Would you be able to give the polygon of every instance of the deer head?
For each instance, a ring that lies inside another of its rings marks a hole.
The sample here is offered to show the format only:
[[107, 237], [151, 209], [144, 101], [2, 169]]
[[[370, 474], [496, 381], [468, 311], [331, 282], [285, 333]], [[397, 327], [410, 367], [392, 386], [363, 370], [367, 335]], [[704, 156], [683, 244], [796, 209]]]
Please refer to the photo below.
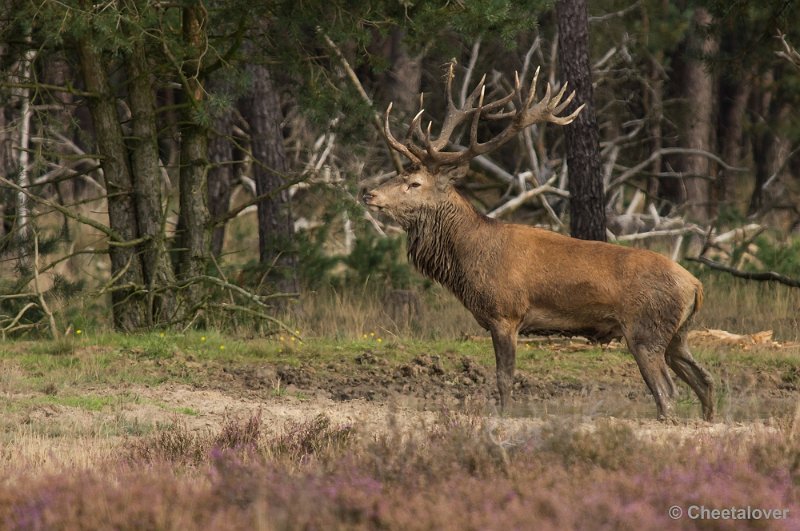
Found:
[[[422, 93], [420, 97], [420, 110], [412, 119], [404, 140], [400, 141], [392, 134], [389, 120], [393, 104], [388, 106], [384, 116], [383, 134], [389, 146], [406, 157], [412, 163], [393, 178], [364, 193], [363, 202], [371, 208], [385, 212], [406, 228], [418, 211], [441, 204], [456, 193], [452, 185], [453, 181], [463, 176], [471, 159], [495, 150], [507, 142], [524, 129], [534, 124], [548, 122], [560, 125], [570, 124], [584, 108], [583, 104], [568, 116], [560, 116], [573, 99], [574, 92], [564, 99], [567, 88], [566, 82], [557, 94], [553, 95], [551, 85], [547, 84], [545, 94], [540, 100], [536, 100], [536, 87], [540, 69], [536, 70], [530, 87], [524, 95], [519, 76], [515, 74], [515, 87], [508, 95], [491, 102], [485, 102], [485, 74], [461, 107], [456, 107], [452, 95], [452, 81], [454, 77], [454, 64], [450, 62], [446, 82], [447, 110], [438, 137], [432, 139], [432, 121], [423, 130], [422, 121], [424, 110]], [[505, 127], [499, 134], [484, 142], [478, 140], [478, 129], [481, 121], [508, 121]], [[446, 151], [453, 133], [467, 121], [469, 125], [469, 144], [465, 149]]]

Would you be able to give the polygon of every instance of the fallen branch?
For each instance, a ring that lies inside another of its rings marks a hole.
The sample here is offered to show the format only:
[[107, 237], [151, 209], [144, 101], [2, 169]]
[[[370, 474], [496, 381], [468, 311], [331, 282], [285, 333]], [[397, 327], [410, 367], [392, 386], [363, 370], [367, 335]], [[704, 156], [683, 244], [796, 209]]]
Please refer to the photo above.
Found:
[[774, 281], [791, 287], [800, 288], [800, 279], [794, 279], [772, 271], [764, 272], [753, 272], [743, 271], [711, 260], [702, 256], [696, 257], [687, 257], [687, 260], [700, 263], [712, 269], [724, 272], [730, 274], [735, 277], [742, 278], [747, 280], [764, 281]]
[[0, 82], [0, 87], [4, 88], [21, 89], [30, 90], [30, 89], [39, 91], [43, 90], [66, 93], [87, 98], [95, 98], [100, 96], [99, 94], [81, 90], [74, 88], [70, 83], [66, 86], [62, 86], [51, 84], [47, 84], [38, 82], [34, 83], [4, 82]]
[[40, 273], [39, 272], [39, 248], [38, 235], [35, 230], [33, 234], [34, 239], [33, 246], [34, 256], [32, 265], [33, 269], [33, 287], [38, 299], [40, 308], [47, 318], [50, 332], [53, 339], [58, 339], [60, 334], [53, 314], [46, 301], [39, 282]]
[[685, 148], [662, 148], [653, 152], [647, 159], [632, 167], [626, 170], [612, 181], [608, 184], [607, 190], [610, 190], [624, 183], [630, 178], [636, 175], [658, 158], [665, 155], [682, 154], [702, 156], [712, 160], [725, 169], [731, 171], [746, 171], [746, 168], [741, 168], [732, 166], [724, 162], [721, 158], [714, 154], [704, 150]]
[[10, 324], [0, 329], [0, 333], [2, 334], [2, 339], [5, 340], [6, 338], [6, 334], [12, 331], [16, 330], [17, 324], [26, 312], [30, 309], [36, 307], [36, 303], [30, 302], [23, 306], [12, 320]]
[[491, 218], [495, 218], [500, 216], [507, 212], [513, 211], [524, 203], [532, 198], [548, 192], [553, 193], [563, 192], [563, 191], [552, 186], [558, 176], [554, 174], [546, 183], [530, 190], [524, 192], [503, 204], [485, 215]]
[[779, 31], [778, 36], [783, 46], [783, 50], [781, 51], [775, 52], [777, 56], [779, 56], [787, 60], [795, 66], [800, 68], [800, 53], [791, 45], [786, 41], [786, 35], [780, 32]]
[[306, 179], [306, 175], [301, 175], [293, 179], [284, 182], [282, 185], [267, 192], [256, 196], [236, 207], [229, 210], [226, 214], [214, 219], [210, 221], [210, 226], [214, 227], [222, 225], [228, 221], [237, 217], [245, 210], [288, 189]]
[[[225, 303], [208, 303], [208, 307], [224, 310], [230, 312], [236, 312], [263, 319], [276, 325], [290, 335], [299, 340], [302, 341], [301, 337], [292, 331], [291, 327], [280, 320], [265, 313], [240, 305]], [[274, 334], [278, 332], [274, 330], [269, 332], [269, 334]]]
[[616, 241], [634, 241], [656, 237], [675, 236], [681, 236], [690, 233], [694, 233], [702, 235], [705, 234], [703, 230], [696, 226], [689, 226], [675, 229], [661, 230], [654, 230], [652, 231], [616, 236]]

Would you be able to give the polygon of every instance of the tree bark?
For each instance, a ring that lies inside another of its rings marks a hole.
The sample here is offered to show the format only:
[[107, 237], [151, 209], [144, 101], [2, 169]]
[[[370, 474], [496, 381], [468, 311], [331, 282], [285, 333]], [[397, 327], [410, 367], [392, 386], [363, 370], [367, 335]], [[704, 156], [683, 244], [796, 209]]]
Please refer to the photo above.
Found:
[[[7, 122], [13, 121], [9, 118], [7, 121], [6, 117], [6, 113], [11, 114], [9, 109], [0, 105], [0, 175], [13, 180], [14, 166], [11, 145], [12, 147], [12, 129], [7, 126]], [[15, 193], [6, 187], [0, 188], [0, 201], [2, 208], [0, 212], [2, 216], [2, 223], [0, 226], [0, 237], [4, 236], [13, 230], [14, 206], [13, 207]], [[7, 244], [0, 244], [0, 250], [4, 250]]]
[[278, 191], [287, 181], [287, 164], [281, 128], [282, 116], [279, 99], [272, 82], [269, 70], [263, 65], [253, 65], [248, 68], [253, 84], [252, 89], [240, 102], [240, 109], [250, 128], [253, 173], [257, 195], [272, 193], [272, 196], [258, 202], [259, 256], [262, 266], [269, 268], [276, 287], [279, 291], [296, 292], [296, 277], [294, 256], [291, 248], [293, 241], [293, 227], [288, 190]]
[[[748, 210], [748, 215], [763, 214], [770, 210], [774, 205], [776, 197], [779, 193], [779, 178], [784, 168], [786, 160], [791, 149], [791, 142], [778, 131], [786, 130], [780, 126], [787, 121], [792, 114], [793, 108], [786, 102], [777, 101], [767, 96], [768, 104], [764, 117], [769, 127], [762, 126], [754, 137], [753, 148], [753, 154], [755, 169], [755, 183]], [[767, 187], [769, 181], [771, 186]]]
[[[5, 105], [0, 105], [0, 175], [13, 181], [15, 167], [12, 150], [14, 132], [8, 125], [13, 122], [12, 107], [4, 101]], [[0, 227], [0, 254], [6, 250], [8, 243], [4, 237], [13, 230], [14, 206], [15, 193], [10, 189], [4, 186], [0, 190], [0, 213], [2, 220]], [[8, 54], [8, 46], [0, 41], [0, 64], [5, 64], [9, 61]], [[6, 24], [0, 19], [0, 31], [7, 31]]]
[[[16, 183], [21, 188], [28, 188], [30, 184], [29, 172], [30, 156], [31, 123], [33, 118], [30, 89], [24, 88], [18, 90], [17, 97], [20, 103], [20, 123], [16, 145], [18, 165], [16, 175]], [[21, 192], [17, 192], [14, 205], [15, 217], [15, 231], [14, 239], [16, 243], [15, 247], [18, 252], [18, 267], [23, 270], [31, 270], [33, 254], [33, 234], [34, 230], [29, 199], [27, 195]], [[19, 76], [21, 83], [28, 83], [36, 56], [36, 52], [33, 48], [25, 51], [19, 65], [20, 72]]]
[[[665, 75], [664, 66], [664, 56], [663, 51], [654, 51], [647, 61], [648, 66], [647, 77], [642, 83], [643, 99], [652, 153], [658, 153], [663, 145], [664, 95]], [[653, 176], [648, 179], [647, 186], [647, 194], [651, 200], [655, 201], [659, 196], [660, 190], [660, 181], [658, 177], [662, 169], [662, 156], [657, 156], [653, 161], [651, 168]], [[645, 39], [650, 39], [651, 18], [647, 10], [643, 8], [642, 25], [642, 33]], [[654, 15], [658, 18], [666, 9], [656, 8]]]
[[419, 103], [419, 97], [422, 75], [421, 63], [419, 57], [410, 57], [404, 43], [405, 32], [401, 29], [395, 27], [389, 37], [389, 59], [391, 67], [387, 74], [385, 83], [389, 101], [393, 102], [396, 108], [404, 112], [415, 112]]
[[[212, 224], [217, 220], [223, 217], [229, 211], [234, 173], [232, 164], [233, 156], [233, 146], [231, 140], [233, 132], [233, 120], [232, 111], [228, 111], [219, 116], [215, 117], [213, 131], [209, 139], [208, 149], [210, 165], [208, 173], [208, 208]], [[223, 250], [225, 237], [226, 223], [213, 226], [211, 237], [211, 251], [214, 256], [220, 256]], [[216, 81], [212, 78], [209, 84], [209, 91], [214, 92], [223, 88], [223, 83]]]
[[774, 138], [770, 129], [771, 110], [773, 97], [774, 77], [773, 70], [768, 70], [757, 78], [752, 105], [752, 113], [756, 117], [751, 137], [751, 145], [755, 175], [755, 181], [748, 207], [748, 215], [752, 215], [758, 212], [763, 206], [763, 186], [769, 176], [768, 171], [769, 164], [768, 157]]
[[589, 58], [588, 15], [585, 0], [559, 0], [556, 4], [558, 31], [559, 60], [562, 82], [568, 82], [577, 95], [567, 114], [579, 104], [587, 105], [573, 123], [564, 128], [569, 174], [570, 208], [570, 232], [575, 238], [606, 241], [606, 221], [597, 125], [593, 102], [591, 67]]
[[[693, 30], [690, 34], [688, 45], [690, 57], [686, 64], [683, 86], [685, 98], [687, 102], [686, 138], [686, 148], [707, 151], [711, 151], [711, 142], [714, 89], [713, 76], [702, 59], [712, 54], [716, 48], [715, 39], [702, 33], [713, 21], [712, 16], [705, 8], [696, 8], [693, 17]], [[685, 181], [687, 216], [694, 221], [705, 223], [710, 219], [710, 166], [708, 158], [697, 155], [686, 155], [683, 164], [687, 177]], [[691, 57], [699, 54], [700, 58]]]
[[[216, 121], [216, 129], [222, 134], [215, 134], [210, 138], [208, 147], [210, 163], [211, 164], [208, 174], [208, 202], [209, 214], [212, 221], [222, 218], [229, 210], [232, 192], [233, 170], [231, 164], [233, 152], [229, 137], [223, 131], [230, 133], [230, 121], [225, 118]], [[220, 256], [223, 250], [225, 238], [226, 222], [213, 227], [211, 238], [211, 251], [214, 256]]]
[[[58, 132], [68, 138], [72, 137], [76, 128], [72, 125], [74, 102], [74, 96], [67, 92], [56, 91], [50, 96], [60, 108], [49, 112], [43, 116], [47, 128]], [[43, 77], [45, 82], [57, 86], [67, 86], [74, 77], [70, 65], [63, 53], [57, 53], [45, 57]], [[75, 185], [76, 179], [68, 179], [52, 185], [64, 205], [72, 202], [75, 196]], [[70, 239], [67, 232], [68, 225], [66, 218], [64, 218], [64, 230], [66, 239]], [[69, 155], [68, 151], [63, 148], [56, 148], [60, 155]], [[59, 164], [67, 164], [68, 159], [60, 158]]]
[[[731, 84], [729, 94], [729, 101], [723, 101], [725, 108], [721, 111], [720, 134], [720, 141], [722, 153], [722, 158], [727, 164], [739, 167], [743, 157], [742, 153], [744, 130], [744, 117], [752, 87], [748, 78]], [[739, 212], [737, 196], [737, 173], [729, 170], [722, 170], [717, 186], [717, 196], [720, 203], [727, 208]]]
[[[181, 118], [181, 145], [180, 149], [179, 196], [180, 210], [177, 228], [179, 252], [178, 265], [178, 277], [183, 280], [189, 280], [205, 273], [210, 251], [209, 238], [209, 214], [207, 204], [207, 182], [208, 160], [207, 129], [195, 118], [204, 102], [204, 91], [200, 74], [200, 65], [205, 46], [207, 14], [202, 2], [196, 1], [183, 8], [183, 37], [190, 54], [184, 64], [183, 72], [185, 83], [181, 95], [185, 104]], [[187, 306], [191, 311], [199, 301], [199, 284], [191, 284], [185, 291]]]
[[132, 176], [130, 170], [120, 122], [116, 109], [116, 100], [109, 83], [104, 63], [89, 35], [78, 41], [78, 49], [83, 77], [87, 90], [99, 95], [89, 100], [89, 104], [96, 136], [97, 148], [102, 157], [101, 162], [106, 183], [110, 227], [119, 234], [122, 242], [110, 242], [111, 273], [118, 287], [111, 292], [114, 324], [118, 330], [131, 331], [142, 327], [146, 321], [146, 298], [135, 291], [143, 287], [144, 282], [141, 259], [135, 247], [114, 245], [136, 239], [138, 235]]
[[151, 326], [160, 322], [172, 319], [174, 311], [174, 296], [170, 290], [175, 284], [175, 277], [167, 250], [165, 231], [165, 215], [161, 187], [161, 168], [157, 141], [158, 133], [155, 110], [155, 94], [145, 50], [145, 43], [137, 36], [133, 35], [127, 63], [128, 81], [128, 96], [132, 117], [132, 137], [129, 142], [135, 201], [139, 235], [148, 239], [141, 245], [144, 279], [147, 286], [150, 300], [147, 309], [147, 324]]

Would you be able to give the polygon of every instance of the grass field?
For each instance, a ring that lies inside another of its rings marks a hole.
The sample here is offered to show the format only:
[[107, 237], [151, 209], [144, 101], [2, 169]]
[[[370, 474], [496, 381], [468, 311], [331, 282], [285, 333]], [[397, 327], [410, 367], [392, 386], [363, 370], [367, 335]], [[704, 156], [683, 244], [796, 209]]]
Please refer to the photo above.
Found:
[[[800, 442], [797, 435], [797, 387], [800, 383], [800, 347], [790, 344], [727, 344], [698, 338], [694, 355], [714, 374], [719, 390], [717, 423], [701, 422], [696, 397], [682, 386], [677, 426], [654, 422], [655, 408], [630, 355], [622, 347], [599, 348], [576, 341], [534, 341], [520, 346], [514, 408], [509, 415], [499, 416], [494, 405], [493, 353], [488, 339], [421, 341], [369, 330], [351, 339], [296, 338], [288, 334], [268, 339], [238, 339], [214, 333], [115, 335], [82, 330], [64, 340], [7, 342], [0, 345], [0, 528], [15, 529], [502, 529], [637, 528], [796, 529], [800, 521]], [[711, 520], [671, 519], [666, 510], [673, 505], [681, 507], [787, 509], [788, 519]]]

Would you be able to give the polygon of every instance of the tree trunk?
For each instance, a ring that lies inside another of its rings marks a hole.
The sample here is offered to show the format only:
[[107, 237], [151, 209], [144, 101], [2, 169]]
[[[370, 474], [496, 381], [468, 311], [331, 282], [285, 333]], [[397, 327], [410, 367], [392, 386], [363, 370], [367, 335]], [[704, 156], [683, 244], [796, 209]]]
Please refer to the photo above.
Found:
[[[8, 179], [13, 179], [14, 169], [12, 150], [12, 129], [7, 126], [7, 122], [12, 121], [6, 119], [6, 112], [10, 114], [10, 109], [0, 105], [0, 175]], [[0, 242], [4, 241], [3, 237], [9, 233], [13, 228], [14, 206], [13, 206], [15, 194], [12, 190], [6, 187], [0, 187], [0, 201], [2, 208], [0, 212], [2, 216], [2, 223], [0, 226]], [[0, 250], [6, 249], [6, 243], [0, 243]]]
[[[21, 121], [16, 144], [18, 167], [16, 174], [16, 183], [21, 188], [27, 189], [30, 184], [29, 171], [30, 159], [31, 122], [33, 117], [30, 89], [24, 88], [18, 90], [17, 96], [20, 102]], [[15, 247], [18, 252], [18, 267], [22, 270], [29, 270], [32, 265], [33, 251], [32, 247], [34, 228], [32, 224], [30, 203], [27, 194], [17, 191], [14, 209], [16, 215], [15, 224]], [[28, 83], [36, 54], [36, 50], [30, 49], [24, 53], [19, 66], [20, 70], [19, 79], [21, 83]]]
[[[13, 136], [16, 132], [8, 126], [13, 122], [13, 113], [11, 105], [0, 105], [0, 175], [8, 179], [14, 180], [15, 170], [12, 147], [14, 141]], [[0, 205], [2, 217], [2, 223], [0, 227], [0, 252], [5, 251], [8, 244], [4, 237], [13, 230], [14, 208], [15, 193], [9, 188], [2, 186], [0, 190]], [[9, 60], [7, 57], [8, 51], [6, 44], [0, 43], [0, 62], [4, 63]], [[0, 29], [5, 30], [5, 26], [0, 26]]]
[[151, 70], [147, 60], [144, 43], [139, 37], [133, 35], [127, 66], [129, 81], [128, 96], [132, 117], [132, 137], [129, 144], [139, 235], [148, 239], [141, 245], [144, 279], [147, 286], [150, 300], [147, 310], [148, 326], [174, 318], [174, 299], [171, 289], [175, 284], [175, 278], [167, 250], [165, 232], [165, 214], [161, 191], [161, 168], [158, 150], [155, 108], [155, 94], [150, 75]]
[[393, 102], [396, 108], [404, 112], [415, 112], [419, 103], [419, 97], [422, 71], [419, 57], [410, 57], [404, 43], [405, 31], [396, 27], [391, 33], [389, 39], [389, 59], [391, 67], [387, 74], [385, 82], [389, 101]]
[[[49, 112], [43, 116], [47, 128], [58, 132], [68, 138], [72, 137], [75, 129], [73, 125], [74, 96], [68, 92], [54, 91], [50, 96], [60, 108]], [[45, 57], [43, 76], [45, 83], [57, 86], [67, 86], [74, 78], [70, 65], [63, 53], [57, 53]], [[74, 190], [76, 179], [68, 179], [53, 184], [53, 186], [62, 204], [68, 204], [74, 201], [75, 194]], [[56, 149], [59, 153], [59, 164], [68, 165], [69, 158], [62, 158], [62, 155], [70, 155], [69, 150], [62, 147]], [[64, 236], [69, 240], [67, 218], [64, 216]]]
[[570, 208], [570, 230], [573, 237], [584, 239], [606, 241], [606, 226], [604, 196], [599, 151], [598, 133], [594, 108], [591, 70], [588, 47], [588, 16], [585, 0], [559, 0], [556, 4], [559, 39], [561, 82], [568, 82], [576, 94], [575, 101], [565, 113], [581, 104], [587, 105], [574, 122], [564, 128], [569, 174]]
[[[225, 215], [229, 210], [232, 192], [233, 170], [231, 163], [233, 152], [229, 137], [225, 134], [216, 134], [211, 137], [208, 148], [211, 165], [208, 174], [208, 201], [209, 213], [212, 223]], [[214, 225], [211, 236], [211, 250], [214, 256], [220, 256], [223, 250], [225, 237], [226, 222], [218, 225]], [[226, 130], [230, 134], [230, 121], [224, 118], [217, 121], [215, 129], [221, 133]]]
[[77, 43], [83, 77], [87, 90], [99, 95], [95, 98], [90, 98], [89, 104], [106, 183], [110, 227], [120, 236], [122, 242], [110, 242], [111, 275], [117, 281], [112, 292], [113, 317], [116, 328], [125, 331], [131, 331], [142, 327], [146, 321], [146, 298], [135, 292], [144, 286], [141, 258], [134, 247], [113, 245], [136, 239], [138, 235], [133, 185], [120, 123], [116, 110], [116, 100], [110, 86], [102, 59], [90, 36], [86, 36]]
[[[194, 2], [183, 9], [183, 31], [184, 41], [190, 51], [189, 57], [184, 64], [184, 75], [187, 85], [183, 87], [182, 95], [185, 105], [182, 112], [179, 187], [180, 210], [177, 228], [179, 252], [178, 267], [179, 279], [189, 280], [205, 273], [210, 250], [209, 239], [209, 214], [207, 206], [207, 180], [208, 162], [207, 129], [195, 119], [204, 102], [204, 90], [199, 76], [206, 36], [206, 11], [201, 2]], [[188, 309], [193, 312], [200, 297], [198, 284], [190, 284], [185, 292]]]
[[262, 266], [269, 268], [276, 287], [279, 291], [296, 292], [296, 281], [295, 262], [291, 248], [293, 237], [293, 227], [288, 190], [279, 190], [287, 181], [287, 164], [281, 128], [282, 116], [279, 98], [273, 86], [269, 70], [265, 66], [255, 65], [249, 67], [253, 85], [251, 91], [240, 101], [240, 109], [250, 128], [253, 173], [257, 195], [273, 194], [258, 203], [259, 255]]
[[781, 174], [785, 169], [785, 165], [788, 155], [791, 150], [791, 142], [780, 132], [785, 130], [785, 124], [792, 115], [793, 109], [788, 103], [777, 101], [768, 96], [764, 98], [768, 106], [764, 111], [763, 117], [766, 121], [753, 136], [753, 154], [755, 169], [755, 185], [750, 200], [748, 215], [764, 214], [770, 210], [779, 196], [781, 187], [779, 181]]
[[[714, 90], [713, 76], [708, 70], [702, 58], [710, 55], [716, 50], [716, 43], [712, 37], [702, 34], [713, 21], [709, 12], [703, 8], [696, 8], [693, 18], [693, 30], [690, 34], [688, 45], [690, 56], [686, 63], [683, 86], [684, 96], [687, 102], [687, 115], [685, 144], [687, 148], [706, 151], [711, 151], [712, 118], [713, 112]], [[710, 219], [710, 167], [708, 158], [698, 155], [686, 155], [683, 162], [684, 171], [687, 175], [685, 181], [687, 216], [694, 221], [705, 223]], [[692, 57], [698, 54], [702, 57]]]
[[[720, 140], [723, 160], [728, 164], [739, 167], [743, 157], [742, 150], [743, 146], [744, 124], [745, 113], [752, 87], [749, 78], [732, 83], [730, 88], [728, 101], [721, 101], [726, 107], [721, 111]], [[738, 213], [744, 209], [739, 208], [737, 197], [737, 172], [725, 169], [721, 173], [717, 187], [718, 198], [722, 205]]]
[[[658, 153], [663, 146], [664, 94], [665, 76], [663, 51], [657, 49], [647, 61], [649, 67], [646, 80], [642, 82], [643, 102], [645, 109], [645, 116], [647, 121], [652, 153]], [[647, 186], [647, 194], [651, 201], [656, 201], [660, 192], [660, 181], [658, 176], [662, 169], [662, 156], [656, 156], [650, 168], [653, 176], [648, 179]], [[643, 10], [642, 33], [645, 39], [649, 39], [651, 18], [647, 10]], [[666, 11], [667, 6], [662, 5], [653, 14], [657, 17]]]
[[[208, 173], [208, 207], [212, 225], [217, 220], [223, 217], [229, 210], [234, 175], [232, 163], [233, 157], [233, 146], [231, 140], [233, 132], [233, 120], [232, 111], [224, 111], [222, 115], [216, 117], [214, 121], [214, 131], [210, 137], [208, 147], [210, 166]], [[211, 251], [214, 256], [220, 256], [223, 250], [225, 237], [226, 223], [214, 225], [211, 236]], [[211, 80], [209, 84], [209, 91], [214, 92], [224, 88], [222, 83]]]
[[751, 135], [751, 145], [755, 177], [754, 189], [751, 194], [747, 214], [752, 215], [758, 212], [763, 207], [763, 186], [769, 176], [769, 170], [768, 155], [774, 138], [770, 129], [770, 123], [774, 81], [774, 74], [772, 70], [767, 70], [756, 81], [752, 106], [752, 113], [756, 118]]

